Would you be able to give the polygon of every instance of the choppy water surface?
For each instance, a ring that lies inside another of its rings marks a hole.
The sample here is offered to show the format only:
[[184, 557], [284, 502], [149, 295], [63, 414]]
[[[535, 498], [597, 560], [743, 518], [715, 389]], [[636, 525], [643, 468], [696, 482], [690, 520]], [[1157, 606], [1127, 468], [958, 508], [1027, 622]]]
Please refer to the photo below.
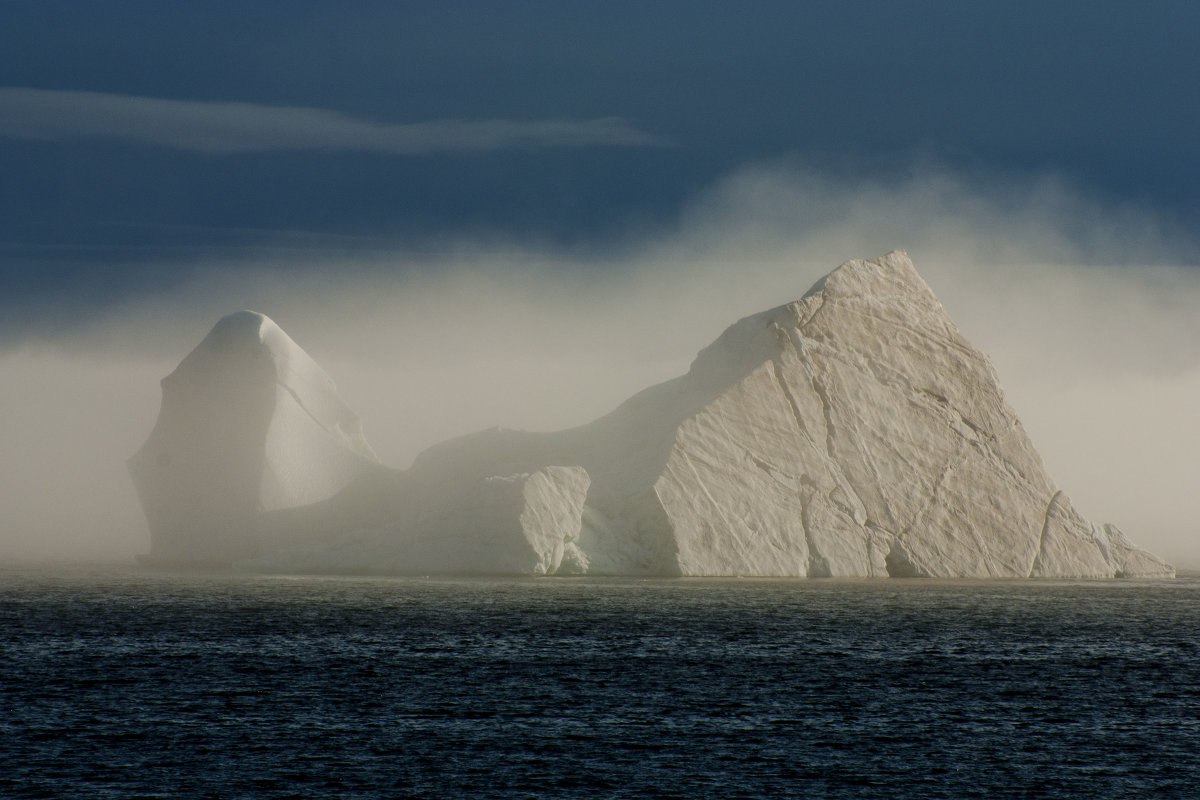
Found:
[[885, 581], [398, 580], [141, 574], [133, 571], [0, 571], [0, 795], [19, 797], [779, 797], [1200, 797], [1200, 581], [1078, 583]]

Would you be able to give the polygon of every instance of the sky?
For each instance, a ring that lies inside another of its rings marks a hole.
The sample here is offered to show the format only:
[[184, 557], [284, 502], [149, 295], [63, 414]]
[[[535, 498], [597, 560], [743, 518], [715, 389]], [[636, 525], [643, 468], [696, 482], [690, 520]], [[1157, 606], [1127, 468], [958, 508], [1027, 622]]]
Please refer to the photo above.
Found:
[[0, 558], [131, 558], [149, 543], [123, 464], [153, 427], [160, 380], [225, 312], [251, 307], [271, 315], [332, 374], [385, 462], [404, 467], [423, 446], [488, 425], [548, 429], [587, 422], [638, 389], [684, 371], [694, 354], [737, 318], [793, 299], [840, 261], [905, 248], [966, 335], [993, 357], [1005, 389], [1056, 479], [1086, 515], [1117, 522], [1133, 539], [1182, 564], [1200, 567], [1200, 422], [1200, 314], [1200, 49], [1200, 5], [1184, 2], [534, 3], [97, 3], [7, 0], [0, 16]]

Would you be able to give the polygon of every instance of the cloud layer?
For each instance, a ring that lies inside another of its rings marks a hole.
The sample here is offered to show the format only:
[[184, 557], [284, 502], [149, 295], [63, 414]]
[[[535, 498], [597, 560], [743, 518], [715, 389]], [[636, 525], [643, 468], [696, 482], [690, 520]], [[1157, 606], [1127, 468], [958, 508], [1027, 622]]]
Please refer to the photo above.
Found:
[[640, 130], [621, 118], [605, 118], [585, 120], [442, 120], [400, 124], [375, 122], [324, 109], [229, 102], [194, 102], [92, 92], [0, 87], [0, 135], [26, 139], [59, 140], [80, 137], [101, 137], [211, 154], [318, 149], [367, 151], [399, 155], [604, 146], [659, 146], [665, 141]]

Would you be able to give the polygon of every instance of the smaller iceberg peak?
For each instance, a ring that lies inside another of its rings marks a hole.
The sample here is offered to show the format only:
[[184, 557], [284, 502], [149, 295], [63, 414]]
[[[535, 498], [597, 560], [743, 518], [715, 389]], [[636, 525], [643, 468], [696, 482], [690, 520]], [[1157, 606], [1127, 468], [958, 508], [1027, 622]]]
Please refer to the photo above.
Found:
[[225, 315], [218, 320], [213, 329], [215, 331], [243, 326], [247, 329], [251, 326], [260, 326], [265, 322], [274, 325], [273, 321], [265, 314], [254, 310], [245, 309]]
[[201, 343], [200, 347], [222, 352], [231, 352], [242, 348], [255, 346], [265, 343], [268, 335], [273, 330], [283, 332], [267, 315], [251, 310], [243, 310], [226, 315], [219, 320]]
[[241, 311], [223, 317], [162, 383], [162, 407], [150, 437], [128, 463], [151, 529], [153, 546], [148, 561], [158, 563], [227, 563], [257, 553], [257, 520], [261, 513], [320, 502], [334, 496], [360, 476], [378, 468], [377, 458], [364, 437], [359, 417], [345, 404], [326, 372], [272, 320], [259, 312]]
[[318, 367], [284, 330], [267, 315], [254, 310], [242, 310], [222, 317], [193, 351], [193, 356], [206, 358], [214, 356], [224, 359], [238, 354], [260, 360], [266, 354], [276, 363], [276, 372], [283, 373], [288, 371], [296, 364], [302, 364], [305, 371], [323, 374], [323, 370]]

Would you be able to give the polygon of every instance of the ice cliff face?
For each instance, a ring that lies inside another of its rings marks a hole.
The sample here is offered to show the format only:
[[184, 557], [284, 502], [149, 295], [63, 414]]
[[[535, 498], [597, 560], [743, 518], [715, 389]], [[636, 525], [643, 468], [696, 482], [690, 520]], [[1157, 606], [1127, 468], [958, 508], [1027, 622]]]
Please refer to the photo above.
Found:
[[203, 341], [162, 382], [163, 399], [159, 418], [146, 444], [128, 461], [152, 534], [151, 563], [225, 563], [259, 553], [257, 527], [261, 512], [308, 505], [335, 495], [361, 475], [380, 466], [363, 436], [359, 419], [338, 397], [334, 384], [321, 368], [272, 321], [257, 312], [243, 311], [222, 318]]
[[739, 321], [699, 355], [687, 375], [644, 391], [605, 417], [581, 428], [547, 435], [494, 429], [443, 443], [422, 454], [410, 470], [368, 474], [322, 503], [285, 506], [259, 517], [263, 554], [244, 565], [256, 569], [351, 572], [793, 576], [1098, 577], [1174, 574], [1170, 565], [1134, 547], [1115, 526], [1095, 526], [1079, 515], [1047, 475], [1040, 458], [1005, 400], [989, 360], [962, 337], [904, 253], [894, 252], [878, 260], [846, 262], [797, 301]]

